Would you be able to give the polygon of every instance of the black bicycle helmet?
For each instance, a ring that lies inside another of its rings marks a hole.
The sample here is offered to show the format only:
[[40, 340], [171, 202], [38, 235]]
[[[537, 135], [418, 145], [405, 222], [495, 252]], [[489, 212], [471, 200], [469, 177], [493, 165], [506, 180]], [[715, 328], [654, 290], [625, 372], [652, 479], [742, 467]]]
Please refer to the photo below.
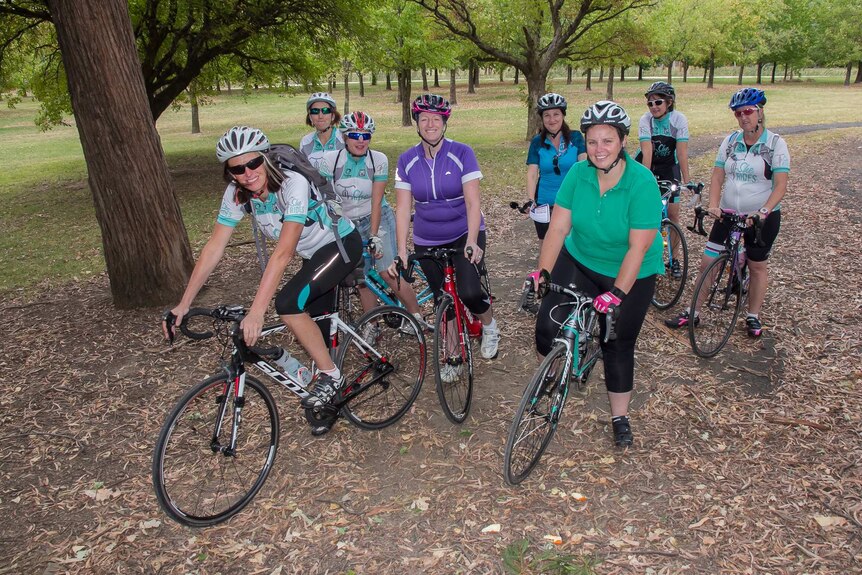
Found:
[[675, 91], [671, 84], [661, 81], [657, 81], [652, 84], [645, 93], [644, 96], [648, 98], [651, 94], [655, 94], [665, 96], [670, 98], [675, 99]]

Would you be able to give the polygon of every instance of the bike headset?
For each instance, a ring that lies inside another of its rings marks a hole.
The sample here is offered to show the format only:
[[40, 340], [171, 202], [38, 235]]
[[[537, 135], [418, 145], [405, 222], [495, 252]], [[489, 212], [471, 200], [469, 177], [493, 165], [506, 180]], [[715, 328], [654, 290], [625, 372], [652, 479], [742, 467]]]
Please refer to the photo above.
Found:
[[[581, 118], [580, 127], [585, 136], [589, 128], [596, 125], [608, 125], [614, 127], [619, 134], [621, 139], [629, 134], [631, 125], [631, 121], [625, 110], [618, 104], [609, 100], [602, 100], [587, 108]], [[597, 167], [588, 156], [587, 160], [589, 165], [607, 174], [625, 157], [625, 148], [622, 146], [618, 155], [614, 162], [606, 169]]]
[[[444, 138], [448, 125], [448, 119], [451, 114], [451, 108], [449, 102], [441, 96], [430, 94], [424, 94], [419, 96], [413, 101], [411, 109], [413, 119], [417, 124], [417, 133], [422, 141], [431, 147], [432, 151]], [[422, 136], [418, 129], [418, 121], [419, 115], [424, 112], [442, 116], [444, 125], [443, 132], [440, 137], [436, 142], [431, 142]]]

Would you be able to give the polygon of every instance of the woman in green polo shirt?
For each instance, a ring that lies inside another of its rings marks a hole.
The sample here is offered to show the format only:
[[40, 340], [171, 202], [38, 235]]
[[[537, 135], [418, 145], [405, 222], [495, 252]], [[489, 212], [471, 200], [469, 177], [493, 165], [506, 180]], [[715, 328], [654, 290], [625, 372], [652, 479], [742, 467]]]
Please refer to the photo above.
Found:
[[[537, 286], [546, 278], [549, 268], [551, 282], [563, 285], [575, 284], [580, 291], [594, 299], [594, 307], [603, 314], [619, 307], [615, 340], [602, 344], [604, 370], [612, 418], [615, 444], [620, 447], [631, 446], [633, 438], [627, 412], [633, 386], [635, 344], [654, 291], [656, 274], [664, 272], [661, 254], [661, 240], [657, 233], [660, 226], [662, 206], [655, 178], [648, 169], [633, 160], [625, 151], [626, 139], [632, 122], [622, 107], [612, 101], [600, 101], [587, 109], [581, 119], [581, 130], [586, 138], [587, 160], [576, 164], [565, 177], [557, 196], [556, 205], [539, 259], [539, 269], [530, 276]], [[549, 293], [542, 300], [536, 324], [536, 348], [541, 357], [549, 352], [565, 312], [551, 311], [567, 299], [564, 295]]]

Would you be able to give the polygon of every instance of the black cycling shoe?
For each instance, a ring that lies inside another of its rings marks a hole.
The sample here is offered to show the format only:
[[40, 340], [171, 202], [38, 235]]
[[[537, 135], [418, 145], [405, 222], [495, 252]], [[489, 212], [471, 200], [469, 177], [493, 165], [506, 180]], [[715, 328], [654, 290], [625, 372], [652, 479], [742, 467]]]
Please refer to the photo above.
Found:
[[303, 408], [311, 408], [320, 407], [328, 403], [333, 398], [344, 383], [343, 376], [336, 380], [326, 373], [322, 372], [318, 374], [317, 378], [309, 389], [309, 395], [300, 401]]
[[614, 442], [616, 447], [628, 447], [633, 445], [633, 436], [628, 416], [618, 416], [612, 418], [612, 422], [614, 434]]
[[332, 428], [336, 422], [337, 418], [332, 418], [332, 419], [320, 422], [320, 424], [311, 426], [311, 435], [317, 437], [327, 434]]
[[762, 335], [762, 325], [758, 318], [753, 316], [747, 316], [746, 321], [747, 332], [750, 337], [757, 338]]
[[[664, 323], [668, 328], [676, 329], [688, 326], [690, 319], [690, 315], [688, 310], [684, 310], [674, 317], [664, 321]], [[694, 322], [695, 327], [699, 324], [700, 320], [699, 316], [695, 315]]]
[[680, 263], [678, 260], [673, 260], [671, 267], [671, 273], [672, 277], [678, 279], [682, 277], [682, 271]]

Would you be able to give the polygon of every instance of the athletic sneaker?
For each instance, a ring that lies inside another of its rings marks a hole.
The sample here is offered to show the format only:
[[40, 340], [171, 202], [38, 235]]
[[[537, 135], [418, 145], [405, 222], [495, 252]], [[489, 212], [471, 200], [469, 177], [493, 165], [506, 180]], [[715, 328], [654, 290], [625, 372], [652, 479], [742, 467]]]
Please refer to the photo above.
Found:
[[628, 447], [633, 445], [633, 435], [631, 429], [629, 418], [626, 416], [613, 417], [612, 422], [614, 434], [614, 442], [617, 447]]
[[[690, 319], [688, 310], [684, 310], [673, 318], [667, 319], [664, 322], [666, 326], [673, 329], [677, 329], [688, 325]], [[694, 321], [696, 327], [699, 323], [700, 319], [696, 314]]]
[[449, 363], [448, 361], [442, 365], [440, 371], [441, 380], [446, 383], [452, 383], [458, 380], [462, 373], [465, 367], [463, 363], [456, 364]]
[[747, 316], [746, 321], [747, 331], [749, 336], [757, 338], [761, 336], [762, 332], [762, 325], [758, 318], [753, 316]]
[[[425, 332], [433, 332], [433, 326], [425, 321], [422, 315], [419, 312], [412, 314], [419, 324], [420, 328]], [[410, 323], [405, 320], [402, 320], [402, 324], [400, 328], [399, 328], [402, 333], [408, 334], [412, 334], [414, 331], [413, 327]]]
[[498, 327], [485, 326], [483, 325], [482, 330], [483, 334], [480, 349], [483, 358], [488, 359], [493, 359], [497, 357], [498, 353], [498, 347], [501, 335]]
[[307, 408], [321, 407], [330, 401], [344, 384], [344, 380], [343, 376], [337, 381], [325, 372], [320, 372], [308, 391], [310, 395], [304, 398], [301, 402], [302, 407]]
[[682, 277], [682, 271], [681, 266], [679, 260], [674, 260], [671, 265], [671, 273], [672, 277], [678, 279]]

